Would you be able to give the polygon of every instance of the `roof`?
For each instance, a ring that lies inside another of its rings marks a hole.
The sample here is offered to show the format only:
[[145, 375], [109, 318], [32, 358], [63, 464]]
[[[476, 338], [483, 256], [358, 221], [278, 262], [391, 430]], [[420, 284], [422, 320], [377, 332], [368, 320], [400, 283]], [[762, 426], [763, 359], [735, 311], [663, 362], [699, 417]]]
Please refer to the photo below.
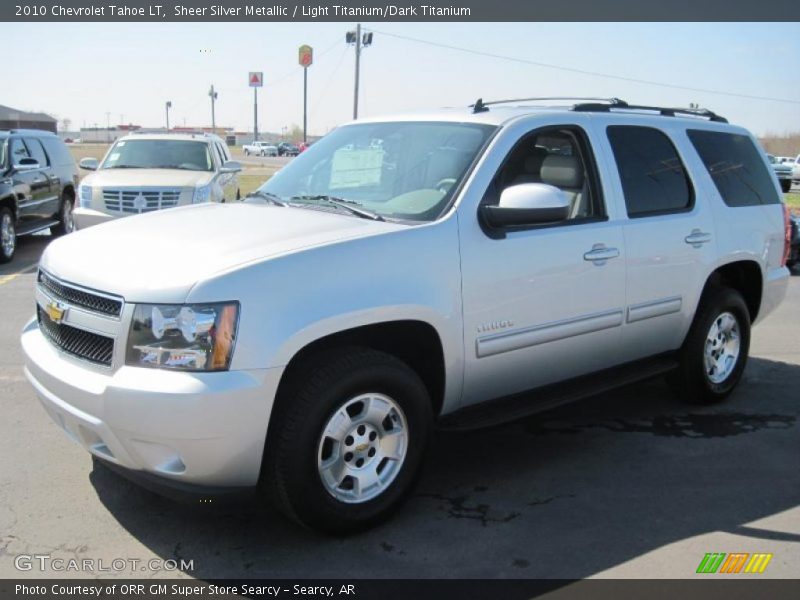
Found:
[[[711, 128], [730, 128], [722, 117], [704, 109], [650, 107], [633, 105], [629, 106], [622, 101], [615, 99], [600, 102], [593, 98], [586, 102], [582, 102], [578, 99], [571, 103], [553, 104], [537, 104], [536, 101], [518, 100], [483, 103], [479, 100], [475, 105], [408, 112], [398, 114], [360, 119], [353, 123], [374, 123], [392, 121], [438, 121], [476, 123], [501, 126], [519, 118], [558, 114], [568, 115], [571, 122], [579, 122], [594, 115], [601, 116], [605, 121], [624, 122], [645, 118], [660, 122], [665, 119], [700, 125], [711, 124]], [[560, 99], [541, 99], [546, 101]]]
[[29, 112], [2, 105], [0, 105], [0, 121], [44, 121], [53, 123], [57, 123], [56, 119], [44, 113], [36, 112]]

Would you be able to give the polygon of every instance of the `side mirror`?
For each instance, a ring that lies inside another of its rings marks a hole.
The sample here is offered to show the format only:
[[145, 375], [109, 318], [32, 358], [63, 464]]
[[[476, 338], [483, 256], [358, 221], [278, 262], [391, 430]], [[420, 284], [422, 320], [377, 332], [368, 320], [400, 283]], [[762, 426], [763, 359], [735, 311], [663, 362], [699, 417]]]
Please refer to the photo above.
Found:
[[91, 170], [93, 171], [98, 169], [99, 165], [99, 161], [95, 158], [87, 157], [80, 160], [79, 165], [80, 169]]
[[564, 193], [559, 189], [553, 186], [541, 183], [526, 183], [511, 186], [503, 190], [497, 205], [483, 205], [482, 210], [482, 216], [487, 225], [494, 228], [535, 225], [562, 221], [568, 219], [570, 208], [570, 202]]
[[237, 161], [225, 161], [221, 167], [220, 172], [223, 173], [232, 173], [241, 171], [242, 169], [241, 163]]
[[18, 172], [26, 171], [35, 170], [40, 168], [40, 163], [35, 159], [30, 157], [26, 157], [20, 159], [18, 163], [14, 165], [14, 169]]

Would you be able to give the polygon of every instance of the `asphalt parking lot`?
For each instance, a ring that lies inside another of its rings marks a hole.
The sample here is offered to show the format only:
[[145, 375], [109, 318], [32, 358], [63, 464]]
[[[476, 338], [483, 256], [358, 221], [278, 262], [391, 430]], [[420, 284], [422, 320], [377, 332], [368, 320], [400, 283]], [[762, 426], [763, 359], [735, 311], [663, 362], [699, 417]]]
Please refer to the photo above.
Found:
[[144, 491], [102, 468], [93, 471], [90, 457], [49, 420], [23, 375], [18, 333], [32, 312], [36, 260], [50, 237], [41, 235], [22, 240], [15, 262], [0, 269], [0, 294], [4, 317], [0, 323], [0, 456], [0, 577], [94, 576], [99, 573], [17, 571], [14, 558], [22, 553], [110, 562], [116, 558], [146, 561], [152, 558], [193, 560], [193, 569], [175, 573], [164, 570], [104, 572], [103, 576], [265, 577], [427, 577], [472, 578], [692, 577], [706, 552], [766, 552], [775, 555], [762, 577], [796, 577], [800, 569], [800, 318], [800, 273], [794, 272], [785, 304], [754, 330], [750, 362], [742, 384], [725, 405], [689, 408], [675, 400], [660, 379], [625, 388], [519, 422], [479, 432], [438, 434], [416, 493], [392, 521], [374, 530], [346, 539], [327, 538], [298, 528], [267, 509], [253, 505], [220, 507], [179, 505]]

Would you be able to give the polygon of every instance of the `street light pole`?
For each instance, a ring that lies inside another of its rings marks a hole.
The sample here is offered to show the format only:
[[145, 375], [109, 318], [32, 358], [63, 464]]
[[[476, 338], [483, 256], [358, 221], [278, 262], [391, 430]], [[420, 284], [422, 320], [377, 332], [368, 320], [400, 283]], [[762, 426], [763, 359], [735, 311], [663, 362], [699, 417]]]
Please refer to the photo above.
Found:
[[107, 126], [106, 130], [107, 136], [106, 134], [107, 140], [105, 141], [110, 142], [110, 112], [106, 112], [107, 118]]
[[216, 131], [215, 118], [215, 102], [219, 94], [214, 90], [214, 86], [212, 83], [210, 90], [208, 94], [211, 99], [211, 105], [212, 127], [212, 131], [214, 132]]
[[355, 67], [354, 90], [354, 99], [353, 118], [354, 120], [358, 118], [358, 103], [359, 89], [360, 67], [361, 39], [361, 24], [359, 23], [356, 28], [355, 53]]
[[169, 117], [169, 111], [172, 106], [172, 105], [171, 101], [167, 101], [165, 106], [166, 108], [166, 130], [168, 134], [170, 130]]

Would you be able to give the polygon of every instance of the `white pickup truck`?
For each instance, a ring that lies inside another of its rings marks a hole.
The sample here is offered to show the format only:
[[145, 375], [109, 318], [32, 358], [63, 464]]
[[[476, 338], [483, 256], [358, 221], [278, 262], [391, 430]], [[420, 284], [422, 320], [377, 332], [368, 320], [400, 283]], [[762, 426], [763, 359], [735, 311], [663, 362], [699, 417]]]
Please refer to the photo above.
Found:
[[254, 141], [253, 143], [244, 145], [243, 147], [243, 151], [246, 156], [252, 155], [263, 156], [278, 156], [278, 150], [276, 146], [265, 141]]
[[683, 400], [703, 404], [722, 401], [738, 384], [747, 363], [751, 327], [781, 303], [789, 281], [790, 221], [775, 177], [752, 135], [709, 111], [633, 106], [614, 100], [560, 107], [514, 106], [499, 102], [386, 118], [366, 119], [338, 127], [285, 167], [243, 202], [198, 204], [121, 219], [52, 241], [40, 259], [34, 316], [21, 334], [28, 378], [55, 422], [99, 460], [148, 486], [207, 495], [258, 487], [289, 517], [310, 527], [333, 532], [357, 531], [387, 517], [410, 492], [435, 426], [459, 429], [490, 425], [640, 379], [664, 374]]

